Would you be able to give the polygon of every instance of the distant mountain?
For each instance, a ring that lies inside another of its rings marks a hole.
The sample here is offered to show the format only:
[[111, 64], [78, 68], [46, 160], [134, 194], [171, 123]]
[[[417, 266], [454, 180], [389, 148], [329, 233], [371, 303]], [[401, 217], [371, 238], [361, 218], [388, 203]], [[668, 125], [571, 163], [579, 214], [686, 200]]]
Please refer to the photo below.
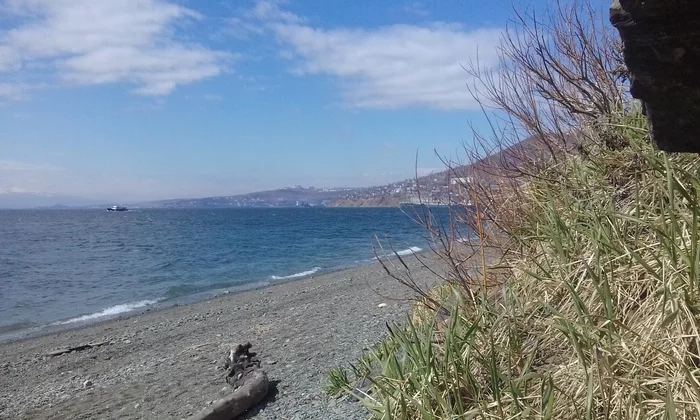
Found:
[[324, 206], [356, 190], [349, 188], [321, 188], [296, 186], [281, 189], [228, 196], [223, 196], [189, 199], [173, 199], [133, 204], [132, 207], [145, 208], [226, 208], [249, 207], [265, 207]]
[[[268, 207], [303, 207], [326, 206], [349, 207], [393, 207], [405, 202], [416, 202], [420, 190], [420, 201], [425, 202], [445, 202], [449, 198], [451, 179], [465, 177], [485, 178], [484, 176], [503, 169], [511, 170], [522, 166], [525, 161], [540, 159], [548, 153], [545, 145], [534, 136], [469, 164], [447, 169], [441, 172], [376, 187], [348, 188], [321, 188], [297, 186], [267, 191], [236, 195], [198, 198], [173, 199], [129, 204], [129, 208], [219, 208]], [[0, 208], [54, 208], [69, 207], [100, 208], [106, 206], [97, 201], [68, 196], [26, 192], [12, 190], [4, 192], [0, 190]]]
[[393, 207], [405, 202], [416, 202], [419, 190], [421, 202], [446, 202], [449, 196], [451, 178], [479, 175], [491, 172], [496, 168], [507, 168], [512, 169], [523, 165], [525, 160], [538, 159], [543, 155], [543, 143], [534, 138], [530, 138], [467, 165], [459, 166], [436, 173], [376, 187], [350, 188], [319, 188], [298, 186], [268, 191], [237, 195], [189, 199], [164, 200], [134, 204], [133, 207], [148, 208], [229, 208], [252, 207], [298, 207], [321, 206], [352, 207]]
[[7, 191], [0, 191], [0, 209], [20, 209], [43, 208], [64, 208], [79, 207], [94, 204], [96, 204], [96, 201], [65, 195], [31, 192], [20, 192], [15, 189]]

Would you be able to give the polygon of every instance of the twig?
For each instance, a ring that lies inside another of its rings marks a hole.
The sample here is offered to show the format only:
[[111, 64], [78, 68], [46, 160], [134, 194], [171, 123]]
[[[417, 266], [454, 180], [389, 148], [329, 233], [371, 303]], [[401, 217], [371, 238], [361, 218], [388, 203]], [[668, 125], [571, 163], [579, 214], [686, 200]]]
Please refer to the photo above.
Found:
[[90, 343], [84, 344], [82, 345], [54, 350], [45, 354], [45, 355], [49, 357], [53, 357], [72, 352], [77, 351], [81, 351], [92, 348], [98, 347], [104, 345], [109, 344], [109, 341], [102, 341], [104, 342]]

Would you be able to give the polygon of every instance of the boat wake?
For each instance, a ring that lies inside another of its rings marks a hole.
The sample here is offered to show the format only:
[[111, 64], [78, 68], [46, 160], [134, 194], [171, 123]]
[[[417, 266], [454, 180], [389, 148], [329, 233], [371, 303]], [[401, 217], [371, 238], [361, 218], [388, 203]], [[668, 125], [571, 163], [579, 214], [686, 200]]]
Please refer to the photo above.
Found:
[[299, 278], [309, 276], [316, 273], [321, 270], [321, 267], [314, 267], [313, 269], [306, 271], [286, 276], [271, 276], [270, 279], [275, 280], [282, 280]]

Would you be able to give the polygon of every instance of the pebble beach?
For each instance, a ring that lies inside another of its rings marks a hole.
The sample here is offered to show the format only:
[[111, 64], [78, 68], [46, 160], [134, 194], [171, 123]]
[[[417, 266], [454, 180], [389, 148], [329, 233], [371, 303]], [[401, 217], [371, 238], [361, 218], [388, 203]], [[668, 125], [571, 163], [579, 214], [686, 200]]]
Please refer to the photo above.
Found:
[[[324, 390], [329, 369], [351, 362], [387, 334], [386, 322], [403, 321], [410, 312], [412, 292], [387, 275], [379, 263], [340, 271], [255, 290], [223, 295], [206, 301], [132, 314], [71, 330], [0, 344], [0, 419], [182, 419], [197, 412], [231, 391], [224, 378], [223, 362], [232, 346], [251, 342], [272, 385], [267, 398], [244, 417], [252, 419], [365, 419], [370, 415], [358, 401], [345, 397], [334, 399], [327, 397]], [[435, 276], [424, 265], [437, 269], [440, 264], [431, 252], [405, 259], [415, 276], [426, 287], [435, 284]], [[54, 356], [49, 355], [59, 349], [78, 347], [87, 344], [98, 344], [93, 347]]]

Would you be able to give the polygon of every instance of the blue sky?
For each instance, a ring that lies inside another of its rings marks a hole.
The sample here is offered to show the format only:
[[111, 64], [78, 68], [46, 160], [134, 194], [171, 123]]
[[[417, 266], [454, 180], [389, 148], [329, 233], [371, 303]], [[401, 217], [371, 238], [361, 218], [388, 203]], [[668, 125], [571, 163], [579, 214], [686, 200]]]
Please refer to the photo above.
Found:
[[432, 150], [456, 158], [462, 141], [469, 141], [468, 120], [480, 121], [480, 113], [466, 88], [470, 78], [461, 67], [478, 56], [485, 66], [496, 65], [498, 37], [512, 14], [512, 1], [425, 0], [421, 1], [332, 0], [244, 1], [108, 0], [0, 0], [0, 192], [32, 191], [120, 201], [235, 194], [296, 184], [322, 186], [360, 186], [381, 184], [412, 177], [417, 149], [421, 174], [443, 166]]

